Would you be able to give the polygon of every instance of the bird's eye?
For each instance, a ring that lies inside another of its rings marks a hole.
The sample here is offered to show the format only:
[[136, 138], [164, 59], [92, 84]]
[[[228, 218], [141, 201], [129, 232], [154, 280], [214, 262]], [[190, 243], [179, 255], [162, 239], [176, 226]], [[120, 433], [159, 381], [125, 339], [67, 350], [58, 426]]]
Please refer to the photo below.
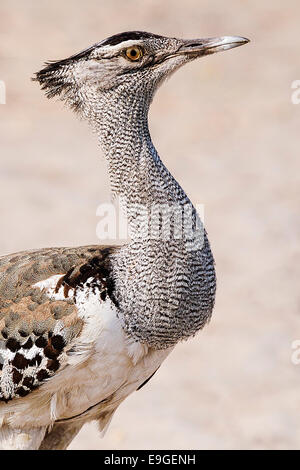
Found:
[[127, 58], [131, 60], [132, 61], [136, 61], [140, 59], [143, 55], [143, 52], [141, 48], [137, 46], [133, 46], [126, 49], [125, 53]]

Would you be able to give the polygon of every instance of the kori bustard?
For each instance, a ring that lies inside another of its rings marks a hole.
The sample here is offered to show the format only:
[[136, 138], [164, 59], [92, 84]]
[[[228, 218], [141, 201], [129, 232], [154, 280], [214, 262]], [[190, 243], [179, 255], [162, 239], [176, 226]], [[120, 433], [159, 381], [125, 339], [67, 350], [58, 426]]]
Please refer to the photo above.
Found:
[[[181, 66], [197, 58], [245, 44], [248, 40], [241, 37], [224, 37], [190, 40], [170, 38], [144, 32], [134, 31], [115, 35], [66, 59], [48, 63], [35, 77], [49, 98], [58, 97], [88, 121], [97, 133], [108, 164], [112, 193], [121, 200], [132, 233], [129, 242], [120, 246], [87, 246], [75, 248], [50, 248], [23, 252], [0, 257], [0, 362], [1, 370], [0, 393], [0, 435], [3, 448], [26, 449], [62, 449], [67, 447], [85, 422], [97, 419], [100, 430], [105, 430], [116, 408], [132, 392], [139, 389], [155, 372], [177, 342], [195, 335], [210, 319], [214, 303], [216, 283], [213, 258], [206, 234], [193, 206], [183, 190], [161, 161], [151, 140], [148, 128], [148, 110], [155, 92], [161, 83]], [[167, 230], [163, 222], [162, 206], [170, 217]]]

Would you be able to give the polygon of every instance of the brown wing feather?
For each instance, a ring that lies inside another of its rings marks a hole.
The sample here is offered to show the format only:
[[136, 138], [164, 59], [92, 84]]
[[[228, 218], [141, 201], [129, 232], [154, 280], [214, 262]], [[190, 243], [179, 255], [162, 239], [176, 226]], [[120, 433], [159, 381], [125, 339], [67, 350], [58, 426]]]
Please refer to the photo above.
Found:
[[[76, 248], [61, 248], [43, 249], [0, 257], [0, 400], [8, 401], [16, 397], [24, 397], [65, 365], [67, 351], [72, 347], [74, 339], [79, 335], [84, 322], [78, 317], [76, 306], [72, 297], [68, 297], [68, 290], [85, 281], [90, 275], [107, 278], [107, 259], [114, 248], [89, 246]], [[56, 274], [62, 274], [60, 284], [65, 286], [66, 301], [51, 300], [44, 292], [31, 286]]]

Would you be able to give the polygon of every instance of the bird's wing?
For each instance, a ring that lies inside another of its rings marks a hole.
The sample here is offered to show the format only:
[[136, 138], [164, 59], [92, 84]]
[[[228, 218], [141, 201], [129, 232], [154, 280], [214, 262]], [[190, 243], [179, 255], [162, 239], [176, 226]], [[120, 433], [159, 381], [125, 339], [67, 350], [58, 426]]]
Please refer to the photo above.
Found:
[[[108, 271], [109, 255], [117, 248], [107, 247], [88, 246], [76, 248], [54, 248], [31, 251], [0, 257], [0, 400], [7, 402], [18, 397], [24, 397], [64, 367], [67, 353], [80, 333], [83, 326], [83, 321], [79, 316], [73, 297], [68, 295], [69, 289], [75, 289], [91, 277], [96, 278], [104, 288], [99, 293], [103, 298], [110, 293], [111, 288], [108, 277]], [[63, 290], [65, 299], [60, 300], [52, 299], [34, 285], [57, 275], [57, 289]]]

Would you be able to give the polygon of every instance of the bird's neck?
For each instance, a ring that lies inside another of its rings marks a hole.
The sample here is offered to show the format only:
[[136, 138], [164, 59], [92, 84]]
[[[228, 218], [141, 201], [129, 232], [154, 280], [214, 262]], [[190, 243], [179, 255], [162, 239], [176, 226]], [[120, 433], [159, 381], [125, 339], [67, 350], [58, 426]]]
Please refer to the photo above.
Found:
[[185, 193], [163, 164], [151, 140], [148, 124], [148, 112], [152, 96], [143, 95], [139, 97], [135, 95], [126, 96], [122, 91], [118, 92], [102, 94], [100, 102], [93, 109], [93, 121], [97, 131], [102, 149], [107, 160], [112, 192], [129, 203], [140, 204], [148, 204], [165, 202], [182, 203], [188, 201]]
[[148, 110], [151, 100], [148, 96], [137, 99], [133, 97], [108, 93], [86, 114], [98, 133], [108, 163], [112, 192], [125, 200], [130, 239], [129, 244], [123, 245], [111, 259], [111, 275], [114, 287], [113, 294], [124, 329], [129, 335], [153, 348], [162, 349], [174, 345], [180, 340], [191, 336], [203, 326], [210, 316], [214, 297], [214, 278], [213, 261], [208, 242], [195, 210], [180, 186], [171, 175], [161, 161], [152, 143], [148, 128]]

